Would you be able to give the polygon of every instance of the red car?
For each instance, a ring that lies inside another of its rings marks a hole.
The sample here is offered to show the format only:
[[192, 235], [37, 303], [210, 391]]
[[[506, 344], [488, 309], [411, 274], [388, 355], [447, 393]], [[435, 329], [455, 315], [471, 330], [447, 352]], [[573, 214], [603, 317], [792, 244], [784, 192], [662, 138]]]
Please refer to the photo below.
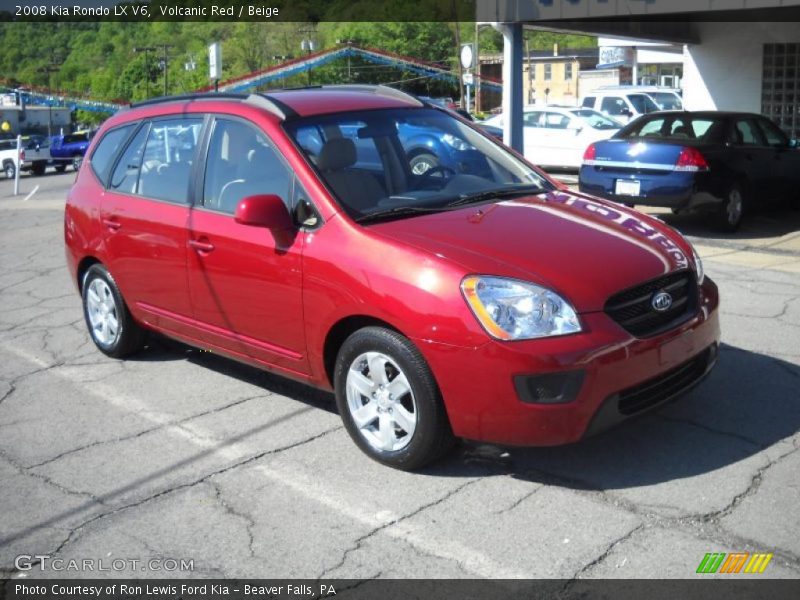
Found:
[[[109, 119], [95, 137], [66, 204], [65, 233], [69, 271], [82, 296], [90, 336], [101, 351], [119, 359], [142, 348], [148, 330], [332, 391], [351, 437], [367, 455], [394, 468], [415, 469], [442, 455], [456, 436], [506, 445], [555, 445], [569, 443], [666, 402], [697, 383], [715, 364], [719, 345], [718, 292], [689, 243], [664, 223], [610, 202], [567, 191], [509, 149], [448, 112], [396, 90], [381, 87], [335, 86], [260, 94], [177, 97], [142, 103]], [[403, 125], [425, 129], [471, 159], [415, 175], [397, 130]]]

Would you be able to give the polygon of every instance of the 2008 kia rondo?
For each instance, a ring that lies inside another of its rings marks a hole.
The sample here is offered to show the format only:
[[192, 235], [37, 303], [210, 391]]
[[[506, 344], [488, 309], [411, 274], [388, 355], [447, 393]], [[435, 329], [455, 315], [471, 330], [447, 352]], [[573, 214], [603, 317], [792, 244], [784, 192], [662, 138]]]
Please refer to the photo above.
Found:
[[[509, 445], [557, 445], [574, 441], [668, 401], [700, 381], [715, 364], [719, 341], [718, 292], [689, 243], [664, 223], [608, 202], [565, 190], [513, 152], [446, 111], [398, 91], [383, 87], [335, 86], [249, 95], [213, 95], [168, 98], [132, 106], [109, 119], [95, 137], [67, 201], [65, 226], [68, 266], [82, 297], [86, 323], [95, 345], [107, 355], [120, 358], [141, 349], [148, 330], [335, 392], [338, 408], [352, 440], [370, 457], [397, 468], [414, 470], [442, 455], [456, 437]], [[411, 130], [453, 149], [446, 164], [428, 156], [425, 170], [412, 168], [416, 152], [434, 152], [415, 142]]]

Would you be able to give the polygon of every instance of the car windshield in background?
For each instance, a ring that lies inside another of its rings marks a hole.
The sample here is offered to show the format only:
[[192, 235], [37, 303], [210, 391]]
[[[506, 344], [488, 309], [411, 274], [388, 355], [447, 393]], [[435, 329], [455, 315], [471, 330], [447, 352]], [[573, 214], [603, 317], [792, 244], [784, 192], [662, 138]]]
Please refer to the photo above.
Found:
[[365, 221], [378, 215], [395, 218], [418, 213], [439, 211], [470, 203], [553, 189], [552, 185], [527, 165], [497, 144], [450, 115], [434, 109], [393, 109], [310, 117], [286, 123], [286, 130], [304, 152], [346, 211], [354, 218]]
[[575, 115], [579, 117], [591, 127], [598, 130], [606, 130], [619, 129], [621, 124], [599, 112], [591, 109], [578, 109], [571, 112]]
[[638, 113], [645, 114], [661, 110], [657, 104], [651, 99], [651, 97], [645, 94], [628, 94], [627, 97]]
[[651, 97], [660, 107], [663, 110], [682, 110], [683, 106], [681, 100], [674, 93], [668, 92], [648, 92], [647, 95]]
[[643, 139], [679, 141], [695, 140], [704, 143], [715, 143], [721, 140], [724, 127], [723, 119], [706, 116], [694, 116], [687, 114], [666, 114], [640, 119], [627, 126], [614, 137], [624, 139]]

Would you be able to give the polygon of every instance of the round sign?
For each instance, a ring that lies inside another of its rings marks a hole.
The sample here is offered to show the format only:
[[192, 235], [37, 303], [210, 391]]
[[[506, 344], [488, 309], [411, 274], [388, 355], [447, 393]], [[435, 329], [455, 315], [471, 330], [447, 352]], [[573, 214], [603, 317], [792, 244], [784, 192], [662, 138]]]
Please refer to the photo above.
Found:
[[467, 69], [471, 67], [473, 63], [473, 48], [472, 44], [464, 44], [461, 48], [460, 58], [461, 62], [463, 68]]
[[10, 123], [8, 121], [4, 121], [0, 127], [0, 130], [1, 128], [3, 132], [7, 132], [10, 131], [11, 127]]

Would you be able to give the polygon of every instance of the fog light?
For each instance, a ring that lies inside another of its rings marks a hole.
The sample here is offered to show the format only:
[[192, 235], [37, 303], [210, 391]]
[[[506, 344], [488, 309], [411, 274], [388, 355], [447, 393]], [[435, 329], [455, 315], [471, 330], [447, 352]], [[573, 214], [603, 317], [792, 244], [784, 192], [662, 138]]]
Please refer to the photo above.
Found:
[[549, 404], [566, 403], [576, 399], [580, 391], [584, 378], [584, 370], [571, 371], [538, 375], [521, 375], [514, 378], [515, 387], [520, 400], [527, 403]]

